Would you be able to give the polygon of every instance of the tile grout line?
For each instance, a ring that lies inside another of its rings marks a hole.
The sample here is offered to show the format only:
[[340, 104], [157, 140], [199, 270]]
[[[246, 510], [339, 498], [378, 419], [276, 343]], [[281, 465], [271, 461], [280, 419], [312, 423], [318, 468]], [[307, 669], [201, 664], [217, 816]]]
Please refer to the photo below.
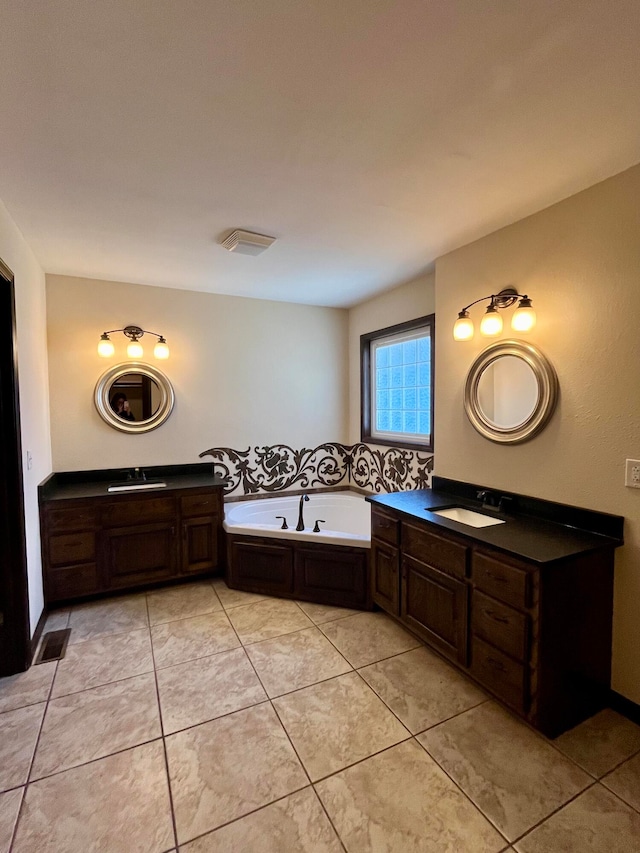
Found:
[[512, 846], [521, 841], [557, 814], [567, 807], [573, 802], [599, 784], [597, 780], [593, 780], [583, 789], [572, 796], [565, 802], [553, 810], [543, 818], [538, 821], [511, 842]]

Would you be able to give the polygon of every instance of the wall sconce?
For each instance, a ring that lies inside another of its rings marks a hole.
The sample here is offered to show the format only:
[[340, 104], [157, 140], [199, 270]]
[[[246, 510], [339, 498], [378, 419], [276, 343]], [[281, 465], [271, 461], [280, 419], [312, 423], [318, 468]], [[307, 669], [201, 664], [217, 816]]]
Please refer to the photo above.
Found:
[[514, 331], [521, 332], [527, 332], [534, 328], [536, 321], [536, 315], [528, 296], [519, 294], [516, 289], [510, 287], [502, 290], [497, 294], [481, 298], [471, 303], [460, 311], [454, 325], [453, 332], [454, 339], [458, 341], [470, 340], [474, 334], [474, 325], [467, 310], [474, 305], [490, 299], [490, 303], [480, 323], [480, 333], [486, 336], [495, 336], [501, 334], [503, 327], [503, 322], [499, 311], [512, 306], [516, 301], [520, 300], [519, 304], [511, 319], [511, 326]]
[[121, 331], [130, 341], [127, 347], [127, 356], [135, 359], [143, 357], [143, 348], [140, 342], [140, 338], [145, 334], [153, 335], [159, 339], [154, 348], [154, 356], [159, 359], [167, 359], [169, 356], [169, 349], [165, 338], [160, 334], [144, 330], [138, 326], [130, 325], [121, 329], [106, 331], [102, 333], [98, 346], [98, 354], [102, 357], [108, 358], [114, 355], [115, 349], [114, 345], [108, 336]]

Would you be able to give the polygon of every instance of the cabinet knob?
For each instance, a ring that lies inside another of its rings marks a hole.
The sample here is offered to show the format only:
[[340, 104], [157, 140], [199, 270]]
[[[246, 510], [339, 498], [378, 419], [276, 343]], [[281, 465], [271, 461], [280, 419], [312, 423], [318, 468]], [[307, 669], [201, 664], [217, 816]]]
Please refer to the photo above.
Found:
[[485, 610], [485, 613], [488, 617], [501, 624], [509, 624], [509, 619], [505, 617], [500, 616], [492, 611], [490, 610]]

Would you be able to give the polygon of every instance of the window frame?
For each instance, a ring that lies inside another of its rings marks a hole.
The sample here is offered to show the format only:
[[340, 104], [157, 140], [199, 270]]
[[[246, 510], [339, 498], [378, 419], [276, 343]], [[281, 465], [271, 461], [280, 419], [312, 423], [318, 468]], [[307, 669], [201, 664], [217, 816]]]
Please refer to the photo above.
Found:
[[[434, 442], [434, 401], [435, 323], [435, 313], [426, 316], [360, 335], [361, 397], [361, 441], [365, 443], [397, 447], [428, 452], [433, 452]], [[430, 389], [431, 393], [430, 420], [430, 433], [428, 441], [421, 442], [397, 438], [397, 432], [393, 437], [385, 438], [372, 434], [372, 426], [375, 422], [375, 403], [372, 392], [372, 345], [379, 340], [396, 335], [400, 336], [423, 327], [428, 327], [430, 335]]]

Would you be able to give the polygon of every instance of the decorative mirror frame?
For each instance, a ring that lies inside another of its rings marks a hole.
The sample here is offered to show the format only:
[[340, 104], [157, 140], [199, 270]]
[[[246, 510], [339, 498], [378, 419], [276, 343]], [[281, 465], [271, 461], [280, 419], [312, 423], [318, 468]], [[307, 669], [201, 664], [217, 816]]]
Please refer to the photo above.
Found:
[[[464, 405], [466, 413], [473, 427], [484, 437], [494, 442], [514, 444], [530, 440], [545, 427], [554, 412], [558, 397], [559, 387], [557, 376], [552, 365], [539, 349], [530, 343], [514, 340], [507, 340], [492, 344], [480, 353], [471, 366], [467, 376], [464, 395]], [[538, 387], [538, 398], [531, 414], [526, 420], [514, 427], [502, 428], [487, 419], [480, 406], [478, 390], [480, 379], [484, 370], [497, 359], [505, 356], [513, 356], [524, 360], [533, 371]]]
[[[101, 418], [110, 426], [124, 432], [135, 434], [148, 432], [158, 427], [167, 420], [173, 409], [175, 400], [174, 390], [167, 376], [154, 366], [138, 362], [126, 362], [111, 367], [100, 377], [96, 385], [94, 396], [95, 406]], [[141, 421], [128, 421], [118, 417], [112, 409], [110, 403], [110, 392], [113, 382], [125, 375], [132, 373], [139, 373], [154, 381], [160, 390], [160, 403], [158, 409], [152, 417]]]

